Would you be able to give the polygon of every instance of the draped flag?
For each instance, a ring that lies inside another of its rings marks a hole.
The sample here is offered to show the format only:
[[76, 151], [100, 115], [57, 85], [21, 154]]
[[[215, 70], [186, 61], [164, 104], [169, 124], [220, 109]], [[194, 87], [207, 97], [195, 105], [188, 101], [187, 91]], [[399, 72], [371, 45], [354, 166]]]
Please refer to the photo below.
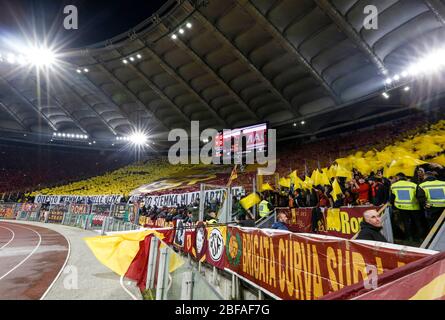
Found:
[[[104, 265], [119, 275], [136, 281], [141, 290], [145, 289], [145, 285], [147, 272], [147, 263], [150, 250], [158, 250], [158, 248], [150, 248], [151, 239], [154, 235], [159, 239], [164, 239], [163, 233], [153, 230], [140, 231], [142, 232], [119, 234], [108, 236], [101, 236], [86, 238], [84, 239], [90, 249], [98, 260]], [[169, 272], [173, 272], [184, 263], [181, 257], [172, 251], [169, 264]]]
[[220, 226], [218, 227], [208, 227], [207, 234], [207, 245], [206, 262], [220, 269], [224, 269], [225, 259], [225, 247], [227, 235], [227, 226]]

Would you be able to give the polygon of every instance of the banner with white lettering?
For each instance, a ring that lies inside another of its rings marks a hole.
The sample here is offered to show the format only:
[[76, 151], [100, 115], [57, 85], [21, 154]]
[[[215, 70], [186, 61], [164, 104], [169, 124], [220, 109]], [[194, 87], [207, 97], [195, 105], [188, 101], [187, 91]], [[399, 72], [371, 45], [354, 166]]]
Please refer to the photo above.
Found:
[[[144, 197], [144, 201], [146, 206], [169, 207], [183, 206], [183, 205], [187, 206], [193, 204], [195, 200], [198, 200], [199, 198], [200, 191], [181, 194], [170, 194], [155, 196], [148, 196]], [[213, 190], [205, 190], [205, 199], [208, 203], [213, 197], [217, 202], [222, 203], [224, 199], [224, 193], [225, 189], [217, 189]], [[240, 196], [244, 195], [244, 187], [235, 187], [231, 189], [232, 191], [232, 196]]]
[[59, 204], [75, 203], [80, 204], [115, 204], [120, 203], [122, 196], [120, 195], [109, 195], [87, 196], [69, 196], [63, 195], [51, 196], [39, 195], [35, 197], [34, 203], [44, 204], [47, 203], [54, 205]]

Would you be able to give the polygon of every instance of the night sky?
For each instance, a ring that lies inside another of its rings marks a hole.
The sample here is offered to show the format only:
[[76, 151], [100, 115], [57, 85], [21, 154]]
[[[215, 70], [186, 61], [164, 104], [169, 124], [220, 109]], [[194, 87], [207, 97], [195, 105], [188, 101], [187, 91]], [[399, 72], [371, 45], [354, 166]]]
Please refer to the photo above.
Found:
[[[0, 37], [15, 37], [24, 38], [24, 33], [28, 37], [32, 36], [34, 29], [40, 38], [43, 34], [51, 42], [63, 43], [63, 48], [77, 48], [103, 41], [127, 31], [155, 13], [167, 0], [49, 0], [0, 0]], [[63, 8], [67, 5], [75, 5], [79, 13], [79, 30], [67, 30], [63, 28], [63, 20], [66, 16], [63, 12]]]

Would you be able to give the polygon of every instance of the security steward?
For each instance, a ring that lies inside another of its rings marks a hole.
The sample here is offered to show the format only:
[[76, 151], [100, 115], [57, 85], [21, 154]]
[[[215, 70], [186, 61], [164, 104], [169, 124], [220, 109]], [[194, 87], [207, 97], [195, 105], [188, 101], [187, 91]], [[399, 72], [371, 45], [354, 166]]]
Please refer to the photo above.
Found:
[[264, 198], [263, 199], [259, 205], [259, 213], [260, 219], [268, 216], [273, 212], [274, 208], [272, 204]]
[[405, 237], [406, 240], [420, 242], [425, 237], [425, 221], [416, 196], [417, 185], [413, 182], [409, 181], [403, 173], [399, 173], [397, 176], [397, 182], [393, 183], [391, 187], [391, 204], [397, 208], [404, 227]]
[[418, 186], [417, 193], [417, 198], [421, 208], [424, 208], [425, 217], [428, 225], [429, 230], [432, 228], [442, 213], [445, 209], [445, 182], [443, 181], [437, 180], [435, 174], [432, 172], [425, 172], [425, 181]]

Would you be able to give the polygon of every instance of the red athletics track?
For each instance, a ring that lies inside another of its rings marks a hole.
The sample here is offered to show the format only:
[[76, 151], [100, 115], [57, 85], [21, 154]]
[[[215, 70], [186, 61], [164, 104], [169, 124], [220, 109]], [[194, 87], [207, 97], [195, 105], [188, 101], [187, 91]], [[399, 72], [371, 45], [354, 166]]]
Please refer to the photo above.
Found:
[[41, 298], [53, 282], [61, 270], [67, 258], [69, 250], [69, 244], [64, 236], [54, 231], [45, 228], [32, 225], [10, 223], [0, 220], [0, 300], [37, 300]]

